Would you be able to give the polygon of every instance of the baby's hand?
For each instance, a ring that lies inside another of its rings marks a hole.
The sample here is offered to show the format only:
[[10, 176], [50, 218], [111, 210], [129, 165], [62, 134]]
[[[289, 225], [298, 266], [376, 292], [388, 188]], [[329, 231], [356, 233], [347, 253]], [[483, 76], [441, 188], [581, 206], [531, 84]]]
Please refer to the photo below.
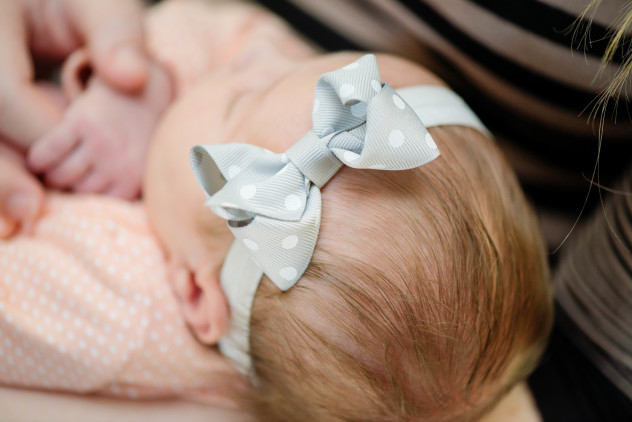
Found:
[[[155, 64], [151, 70], [146, 88], [139, 94], [124, 94], [113, 89], [97, 76], [93, 76], [85, 83], [85, 91], [75, 87], [75, 92], [69, 92], [74, 98], [66, 112], [61, 123], [32, 146], [28, 154], [29, 164], [33, 171], [43, 174], [45, 184], [50, 187], [89, 193], [102, 193], [127, 199], [132, 199], [139, 196], [147, 149], [151, 136], [161, 114], [171, 100], [170, 80], [165, 72]], [[89, 67], [83, 67], [73, 77], [78, 81], [88, 77]], [[65, 87], [67, 91], [74, 88]]]

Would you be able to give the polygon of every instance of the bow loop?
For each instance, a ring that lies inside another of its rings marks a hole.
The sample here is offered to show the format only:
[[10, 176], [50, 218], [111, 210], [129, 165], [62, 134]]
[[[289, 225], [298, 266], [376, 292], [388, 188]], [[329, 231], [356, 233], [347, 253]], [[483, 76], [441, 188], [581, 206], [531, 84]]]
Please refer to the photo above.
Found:
[[374, 55], [365, 55], [356, 61], [338, 70], [323, 74], [319, 79], [316, 86], [314, 104], [312, 116], [314, 132], [321, 137], [336, 132], [350, 129], [361, 124], [365, 121], [365, 110], [368, 102], [381, 88], [380, 75], [376, 60]]
[[418, 167], [427, 163], [439, 156], [439, 151], [431, 136], [413, 109], [388, 84], [384, 84], [379, 93], [373, 96], [366, 108], [366, 123], [347, 132], [341, 133], [333, 137], [329, 144], [331, 151], [343, 162], [350, 167], [362, 169], [403, 170]]
[[336, 71], [323, 74], [316, 84], [312, 129], [284, 154], [276, 154], [261, 148], [244, 144], [232, 144], [213, 146], [195, 146], [191, 152], [191, 161], [196, 175], [208, 198], [206, 205], [227, 221], [237, 240], [245, 245], [249, 253], [265, 274], [282, 290], [287, 290], [300, 278], [310, 262], [319, 232], [321, 207], [320, 190], [343, 165], [363, 169], [403, 170], [421, 166], [440, 155], [435, 144], [417, 115], [390, 86], [381, 82], [375, 56], [366, 54], [355, 62]]
[[[197, 146], [192, 149], [191, 156], [192, 165], [201, 171], [196, 171], [196, 175], [207, 196], [206, 205], [222, 218], [240, 221], [249, 220], [258, 215], [288, 221], [299, 221], [304, 211], [308, 190], [304, 176], [289, 160], [286, 154], [275, 154], [265, 149], [247, 144], [228, 144], [224, 145]], [[218, 171], [225, 181], [209, 181], [210, 178], [217, 177]]]

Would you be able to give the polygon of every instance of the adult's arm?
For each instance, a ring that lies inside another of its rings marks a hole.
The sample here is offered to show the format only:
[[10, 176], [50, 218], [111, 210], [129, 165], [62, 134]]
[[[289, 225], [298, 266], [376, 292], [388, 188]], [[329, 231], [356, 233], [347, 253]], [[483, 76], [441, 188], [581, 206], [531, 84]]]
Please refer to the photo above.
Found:
[[4, 63], [0, 78], [0, 135], [24, 149], [51, 128], [61, 117], [61, 107], [35, 82], [34, 59], [62, 59], [81, 46], [87, 46], [96, 71], [114, 88], [127, 92], [133, 92], [142, 88], [147, 78], [147, 64], [143, 47], [142, 14], [143, 10], [141, 0], [0, 0], [0, 63]]

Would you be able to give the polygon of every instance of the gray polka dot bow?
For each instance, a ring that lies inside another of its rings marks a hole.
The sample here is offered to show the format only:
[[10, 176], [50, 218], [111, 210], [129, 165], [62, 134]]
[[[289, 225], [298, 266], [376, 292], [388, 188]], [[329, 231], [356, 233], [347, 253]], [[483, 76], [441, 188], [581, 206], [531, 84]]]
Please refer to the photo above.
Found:
[[197, 145], [191, 151], [191, 163], [197, 179], [208, 196], [207, 206], [220, 217], [225, 218], [236, 239], [245, 245], [250, 255], [268, 277], [283, 291], [292, 287], [303, 274], [311, 259], [319, 232], [321, 211], [321, 197], [320, 190], [343, 165], [361, 169], [403, 170], [418, 167], [436, 158], [439, 152], [433, 140], [417, 115], [389, 85], [381, 83], [375, 55], [366, 55], [339, 70], [323, 74], [317, 82], [313, 110], [313, 128], [282, 155], [249, 144]]

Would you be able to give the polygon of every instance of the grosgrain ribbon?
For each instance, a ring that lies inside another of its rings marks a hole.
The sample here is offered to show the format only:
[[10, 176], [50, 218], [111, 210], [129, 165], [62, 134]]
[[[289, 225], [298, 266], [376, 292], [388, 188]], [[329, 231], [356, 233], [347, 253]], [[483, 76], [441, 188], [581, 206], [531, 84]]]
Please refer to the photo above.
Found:
[[344, 165], [360, 169], [403, 170], [421, 166], [438, 157], [439, 152], [431, 136], [415, 112], [388, 84], [382, 83], [375, 56], [368, 54], [341, 69], [323, 74], [316, 84], [313, 112], [313, 128], [285, 153], [277, 154], [256, 146], [246, 144], [198, 145], [191, 149], [191, 163], [198, 181], [208, 197], [206, 204], [215, 213], [226, 220], [237, 241], [242, 242], [250, 255], [268, 277], [283, 291], [293, 286], [306, 270], [314, 250], [320, 226], [321, 200], [320, 188]]

